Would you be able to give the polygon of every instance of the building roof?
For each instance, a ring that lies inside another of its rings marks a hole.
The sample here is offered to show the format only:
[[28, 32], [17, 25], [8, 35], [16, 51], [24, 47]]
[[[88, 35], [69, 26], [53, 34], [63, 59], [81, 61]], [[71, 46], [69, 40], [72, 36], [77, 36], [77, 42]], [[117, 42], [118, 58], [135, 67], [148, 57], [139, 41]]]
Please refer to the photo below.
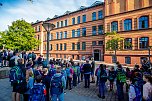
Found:
[[[88, 7], [82, 6], [77, 10], [72, 12], [70, 11], [66, 11], [63, 15], [57, 16], [59, 15], [55, 15], [53, 18], [49, 18], [48, 20], [48, 18], [44, 21], [47, 22], [51, 20], [52, 20], [63, 17], [67, 15], [68, 15], [82, 11], [88, 9], [98, 6], [104, 5], [104, 2], [98, 1], [97, 1], [95, 2], [90, 6]], [[32, 25], [36, 24], [40, 22], [43, 22], [41, 21], [38, 22], [37, 20], [36, 22], [32, 24]]]

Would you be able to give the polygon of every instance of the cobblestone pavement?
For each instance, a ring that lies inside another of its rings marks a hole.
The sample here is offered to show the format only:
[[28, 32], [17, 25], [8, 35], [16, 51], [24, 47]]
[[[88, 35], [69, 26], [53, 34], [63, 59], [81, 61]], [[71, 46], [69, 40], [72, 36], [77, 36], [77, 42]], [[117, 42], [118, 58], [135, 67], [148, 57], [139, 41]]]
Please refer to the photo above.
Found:
[[[91, 84], [90, 88], [88, 89], [89, 88], [84, 88], [84, 83], [80, 83], [77, 87], [73, 88], [70, 92], [69, 90], [65, 91], [66, 92], [65, 95], [65, 101], [118, 101], [116, 100], [117, 98], [114, 93], [115, 92], [111, 92], [107, 91], [106, 94], [106, 99], [103, 100], [97, 97], [98, 91], [97, 86], [96, 88], [95, 84]], [[11, 101], [11, 93], [12, 89], [9, 82], [9, 79], [0, 79], [0, 101]]]

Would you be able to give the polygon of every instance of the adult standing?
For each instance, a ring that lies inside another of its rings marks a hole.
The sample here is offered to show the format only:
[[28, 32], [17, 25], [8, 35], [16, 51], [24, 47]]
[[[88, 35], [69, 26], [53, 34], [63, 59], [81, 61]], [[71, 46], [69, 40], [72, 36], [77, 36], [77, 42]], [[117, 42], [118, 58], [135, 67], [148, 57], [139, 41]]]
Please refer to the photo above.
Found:
[[123, 90], [124, 88], [123, 87], [125, 82], [126, 84], [126, 74], [124, 70], [125, 69], [123, 69], [121, 64], [118, 64], [118, 67], [116, 71], [116, 77], [117, 81], [116, 79], [117, 91], [118, 97], [118, 101], [122, 101], [124, 98], [124, 94]]
[[82, 69], [84, 74], [85, 82], [85, 88], [89, 88], [90, 86], [90, 80], [91, 68], [91, 64], [89, 64], [89, 60], [86, 60], [86, 64], [84, 64]]
[[91, 83], [95, 83], [94, 70], [95, 72], [95, 63], [94, 58], [92, 58], [91, 67], [91, 75], [92, 79]]

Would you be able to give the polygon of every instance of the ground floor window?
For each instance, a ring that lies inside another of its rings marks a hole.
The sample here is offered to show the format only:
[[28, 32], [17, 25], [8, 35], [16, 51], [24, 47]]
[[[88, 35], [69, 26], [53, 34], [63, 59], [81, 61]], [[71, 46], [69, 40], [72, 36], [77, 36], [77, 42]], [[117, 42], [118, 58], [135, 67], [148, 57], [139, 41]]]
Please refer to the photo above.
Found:
[[112, 63], [116, 63], [117, 59], [115, 55], [113, 55], [112, 58]]
[[127, 64], [131, 64], [131, 57], [125, 57], [125, 63]]
[[65, 60], [66, 59], [66, 55], [64, 55]]
[[74, 55], [72, 55], [72, 59], [74, 59]]

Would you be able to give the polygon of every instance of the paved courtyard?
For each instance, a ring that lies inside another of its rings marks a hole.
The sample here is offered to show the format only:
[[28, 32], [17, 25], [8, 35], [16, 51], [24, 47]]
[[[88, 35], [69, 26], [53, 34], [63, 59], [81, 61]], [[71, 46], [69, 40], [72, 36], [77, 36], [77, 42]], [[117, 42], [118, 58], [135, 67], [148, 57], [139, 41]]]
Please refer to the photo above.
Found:
[[[85, 89], [84, 86], [84, 84], [82, 83], [80, 84], [76, 87], [74, 88], [70, 91], [67, 90], [65, 96], [65, 101], [117, 101], [117, 97], [115, 96], [114, 92], [111, 92], [107, 91], [106, 94], [106, 99], [103, 100], [97, 97], [98, 91], [97, 86], [96, 88], [95, 84], [91, 84], [91, 87], [89, 89]], [[0, 101], [11, 101], [11, 93], [12, 89], [9, 82], [9, 81], [8, 77], [7, 79], [0, 79]]]

